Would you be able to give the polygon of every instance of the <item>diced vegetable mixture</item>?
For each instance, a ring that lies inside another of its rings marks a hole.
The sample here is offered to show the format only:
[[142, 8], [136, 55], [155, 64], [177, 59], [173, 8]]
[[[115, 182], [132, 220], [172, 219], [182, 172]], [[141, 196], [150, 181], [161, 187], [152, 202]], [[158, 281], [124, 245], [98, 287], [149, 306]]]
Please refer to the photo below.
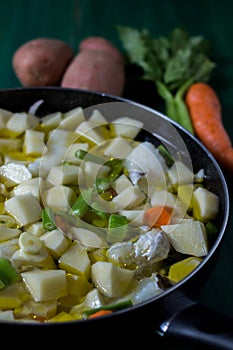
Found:
[[97, 108], [87, 119], [81, 106], [64, 113], [58, 111], [39, 118], [31, 111], [14, 113], [8, 110], [0, 109], [0, 275], [0, 320], [44, 322], [60, 322], [78, 320], [105, 315], [141, 302], [157, 295], [186, 277], [207, 255], [211, 245], [210, 235], [216, 234], [218, 230], [214, 223], [219, 209], [219, 197], [205, 187], [205, 174], [202, 168], [196, 174], [181, 159], [174, 159], [163, 145], [156, 146], [148, 140], [138, 142], [137, 137], [143, 127], [143, 122], [122, 115], [110, 122]]

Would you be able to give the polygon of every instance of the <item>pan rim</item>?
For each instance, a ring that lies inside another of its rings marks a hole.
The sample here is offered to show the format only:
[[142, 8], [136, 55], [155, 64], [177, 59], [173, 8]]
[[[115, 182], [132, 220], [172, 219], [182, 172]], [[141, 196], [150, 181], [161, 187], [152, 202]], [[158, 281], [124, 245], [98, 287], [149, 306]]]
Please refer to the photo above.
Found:
[[[184, 129], [181, 125], [172, 120], [164, 114], [153, 108], [124, 97], [114, 96], [114, 95], [87, 90], [71, 88], [63, 88], [56, 86], [41, 86], [39, 87], [17, 87], [2, 89], [0, 89], [0, 94], [18, 93], [25, 92], [30, 93], [31, 91], [44, 92], [60, 92], [77, 94], [80, 93], [86, 95], [93, 95], [97, 97], [105, 97], [112, 102], [126, 102], [148, 111], [169, 122], [179, 130], [193, 140], [193, 142], [198, 144], [200, 148], [204, 151], [214, 166], [218, 174], [221, 181], [224, 192], [224, 214], [221, 229], [216, 240], [207, 255], [199, 265], [187, 276], [173, 286], [159, 294], [131, 307], [127, 309], [117, 311], [110, 315], [103, 316], [103, 318], [113, 317], [129, 310], [135, 310], [143, 307], [159, 299], [165, 298], [170, 294], [181, 288], [197, 274], [212, 258], [223, 242], [228, 222], [230, 205], [228, 188], [224, 174], [217, 161], [208, 149], [202, 144], [200, 140], [188, 131]], [[10, 325], [24, 326], [27, 325], [38, 327], [48, 327], [54, 325], [54, 324], [62, 326], [65, 324], [84, 322], [92, 322], [97, 320], [98, 319], [76, 320], [72, 321], [44, 323], [30, 322], [25, 322], [9, 321]], [[0, 324], [3, 323], [5, 324], [9, 322], [0, 320]]]

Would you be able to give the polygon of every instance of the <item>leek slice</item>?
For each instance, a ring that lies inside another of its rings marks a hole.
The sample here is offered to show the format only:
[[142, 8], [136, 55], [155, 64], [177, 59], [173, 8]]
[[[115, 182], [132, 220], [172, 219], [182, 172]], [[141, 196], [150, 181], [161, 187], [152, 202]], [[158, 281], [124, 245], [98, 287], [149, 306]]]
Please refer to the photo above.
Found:
[[84, 190], [83, 190], [73, 205], [71, 209], [71, 213], [72, 215], [76, 215], [80, 217], [82, 217], [88, 212], [92, 197], [94, 188], [89, 188]]
[[47, 207], [42, 210], [42, 222], [44, 229], [49, 230], [47, 231], [51, 231], [55, 229], [56, 229], [55, 221], [54, 217], [54, 213], [52, 209]]
[[0, 289], [1, 289], [11, 284], [17, 282], [21, 280], [21, 276], [19, 272], [13, 267], [9, 259], [8, 259], [1, 257], [0, 258]]
[[126, 238], [128, 230], [128, 221], [126, 217], [118, 214], [113, 213], [113, 214], [110, 215], [108, 225], [107, 237], [107, 241], [110, 243], [114, 243], [123, 241]]

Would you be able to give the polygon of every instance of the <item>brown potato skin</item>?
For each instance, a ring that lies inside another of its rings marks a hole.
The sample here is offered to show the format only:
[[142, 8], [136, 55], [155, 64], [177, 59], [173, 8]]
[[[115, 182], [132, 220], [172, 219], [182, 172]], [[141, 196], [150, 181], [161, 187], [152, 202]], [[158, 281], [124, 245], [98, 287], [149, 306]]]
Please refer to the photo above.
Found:
[[67, 66], [74, 56], [74, 50], [67, 44], [61, 40], [50, 38], [36, 38], [25, 43], [16, 50], [12, 59], [12, 65], [15, 73], [22, 85], [27, 87], [34, 86], [40, 86], [59, 85], [63, 74]]
[[101, 37], [88, 37], [81, 41], [81, 42], [79, 46], [79, 51], [90, 50], [92, 49], [93, 50], [103, 51], [112, 55], [115, 59], [123, 64], [124, 62], [123, 63], [124, 60], [122, 55], [119, 51], [110, 41], [105, 38]]
[[122, 55], [112, 43], [105, 39], [100, 37], [92, 37], [83, 40], [80, 44], [79, 48], [79, 52], [73, 59], [67, 68], [63, 76], [61, 83], [61, 87], [77, 88], [120, 96], [123, 94], [125, 82], [125, 71], [124, 60]]

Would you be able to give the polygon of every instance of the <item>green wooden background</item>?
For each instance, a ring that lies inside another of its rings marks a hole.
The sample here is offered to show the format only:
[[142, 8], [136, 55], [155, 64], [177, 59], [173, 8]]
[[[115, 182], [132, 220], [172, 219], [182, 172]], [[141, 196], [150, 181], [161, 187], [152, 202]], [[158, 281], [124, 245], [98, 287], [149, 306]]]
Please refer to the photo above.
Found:
[[[193, 35], [203, 35], [212, 44], [212, 57], [217, 64], [213, 74], [211, 82], [221, 99], [223, 110], [223, 121], [233, 141], [233, 16], [233, 1], [223, 0], [159, 0], [119, 0], [115, 1], [107, 0], [13, 0], [9, 1], [3, 0], [0, 7], [0, 89], [21, 86], [13, 71], [11, 62], [14, 51], [22, 44], [31, 39], [39, 37], [48, 37], [62, 39], [73, 47], [77, 51], [79, 43], [84, 37], [92, 35], [105, 37], [109, 39], [122, 50], [121, 44], [116, 30], [115, 25], [131, 26], [139, 29], [147, 28], [153, 36], [167, 35], [174, 27], [182, 26]], [[233, 316], [233, 213], [231, 207], [229, 222], [220, 256], [217, 264], [197, 298], [198, 301], [216, 310]], [[132, 91], [128, 91], [129, 97], [140, 101], [142, 92], [136, 88]], [[233, 197], [231, 179], [228, 180], [231, 201]], [[156, 100], [156, 96], [149, 96], [151, 101]]]

